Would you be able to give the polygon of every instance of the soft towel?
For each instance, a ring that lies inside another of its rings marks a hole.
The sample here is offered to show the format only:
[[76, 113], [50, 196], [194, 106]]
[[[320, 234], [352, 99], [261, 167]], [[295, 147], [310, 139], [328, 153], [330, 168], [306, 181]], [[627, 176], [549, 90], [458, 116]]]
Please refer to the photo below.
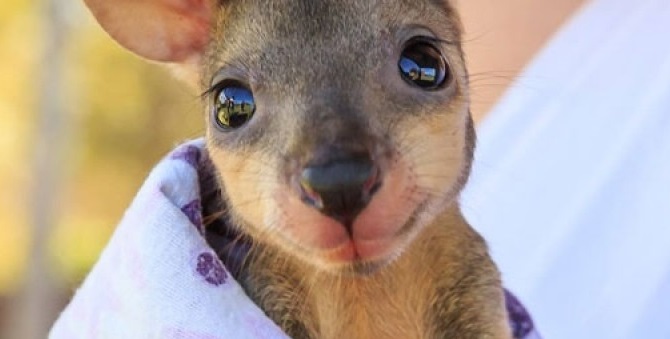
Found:
[[[218, 339], [231, 338], [288, 338], [250, 299], [204, 240], [199, 185], [199, 171], [206, 155], [202, 139], [179, 146], [156, 166], [137, 195], [98, 261], [54, 326], [50, 335], [51, 339], [104, 338]], [[515, 338], [536, 338], [530, 317], [515, 297], [506, 292], [507, 304]]]

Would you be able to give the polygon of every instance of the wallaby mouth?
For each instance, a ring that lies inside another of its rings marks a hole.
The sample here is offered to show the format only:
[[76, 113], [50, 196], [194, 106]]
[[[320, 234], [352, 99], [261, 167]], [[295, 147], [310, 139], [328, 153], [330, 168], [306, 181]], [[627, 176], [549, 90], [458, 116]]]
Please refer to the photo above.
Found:
[[396, 154], [387, 151], [388, 145], [370, 142], [371, 147], [357, 146], [356, 151], [330, 145], [318, 147], [307, 156], [296, 156], [285, 166], [288, 177], [286, 188], [278, 190], [274, 198], [280, 211], [279, 215], [285, 218], [283, 225], [290, 239], [301, 252], [309, 253], [312, 260], [316, 259], [324, 266], [358, 266], [367, 267], [371, 264], [385, 262], [401, 250], [413, 228], [411, 216], [425, 198], [417, 190], [410, 167]]
[[292, 181], [295, 187], [295, 191], [306, 205], [315, 209], [325, 216], [339, 222], [353, 237], [353, 224], [357, 217], [368, 205], [382, 185], [382, 175], [380, 167], [375, 159], [371, 156], [371, 152], [346, 152], [329, 146], [315, 154], [324, 154], [312, 158], [293, 175]]

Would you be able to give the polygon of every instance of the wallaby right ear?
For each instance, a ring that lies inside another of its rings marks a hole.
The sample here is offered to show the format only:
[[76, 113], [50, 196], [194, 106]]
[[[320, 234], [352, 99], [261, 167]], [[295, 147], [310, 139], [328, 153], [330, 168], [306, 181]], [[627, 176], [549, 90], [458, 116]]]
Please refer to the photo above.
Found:
[[119, 43], [127, 49], [141, 56], [154, 61], [182, 63], [189, 63], [196, 62], [202, 55], [209, 39], [214, 7], [213, 0], [85, 0], [87, 5], [102, 27]]

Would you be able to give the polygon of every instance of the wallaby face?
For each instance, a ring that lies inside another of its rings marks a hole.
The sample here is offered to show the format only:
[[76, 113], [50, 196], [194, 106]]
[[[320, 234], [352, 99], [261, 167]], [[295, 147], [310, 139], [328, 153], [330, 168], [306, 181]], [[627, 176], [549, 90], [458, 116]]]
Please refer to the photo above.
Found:
[[86, 0], [101, 25], [123, 46], [149, 59], [172, 63], [180, 75], [198, 85], [203, 95], [207, 145], [232, 223], [256, 242], [255, 253], [240, 281], [249, 296], [289, 334], [298, 338], [424, 338], [509, 338], [498, 272], [488, 256], [484, 242], [462, 219], [456, 199], [469, 174], [475, 135], [469, 113], [468, 80], [462, 52], [460, 21], [449, 0]]
[[369, 268], [379, 266], [400, 255], [408, 243], [449, 204], [453, 203], [467, 176], [474, 142], [468, 108], [467, 75], [460, 46], [461, 32], [459, 19], [448, 1], [430, 0], [359, 1], [351, 0], [235, 0], [212, 2], [201, 0], [125, 0], [113, 3], [105, 0], [89, 0], [89, 5], [110, 34], [128, 48], [150, 59], [176, 62], [195, 73], [205, 97], [208, 147], [219, 174], [228, 206], [236, 224], [261, 241], [268, 242], [325, 269]]
[[[472, 142], [469, 137], [466, 73], [460, 48], [460, 26], [454, 11], [445, 3], [437, 1], [306, 1], [227, 1], [216, 11], [212, 38], [204, 59], [203, 86], [207, 86], [208, 146], [226, 192], [225, 196], [237, 223], [258, 239], [272, 243], [323, 268], [371, 268], [387, 262], [402, 253], [405, 247], [457, 194], [468, 170]], [[230, 106], [231, 97], [237, 104], [241, 99], [248, 108]]]

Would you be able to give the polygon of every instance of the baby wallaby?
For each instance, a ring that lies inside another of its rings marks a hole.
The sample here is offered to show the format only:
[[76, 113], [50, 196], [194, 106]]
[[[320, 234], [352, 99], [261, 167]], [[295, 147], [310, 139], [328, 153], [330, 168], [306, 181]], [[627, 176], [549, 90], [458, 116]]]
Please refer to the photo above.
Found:
[[[145, 58], [171, 64], [177, 73], [201, 89], [206, 117], [206, 142], [215, 180], [208, 189], [216, 189], [226, 212], [219, 218], [240, 235], [236, 240], [245, 243], [244, 250], [221, 255], [225, 261], [236, 260], [235, 276], [253, 301], [293, 338], [511, 338], [499, 274], [487, 252], [486, 244], [461, 216], [457, 198], [470, 170], [475, 138], [469, 111], [468, 76], [461, 47], [462, 27], [453, 3], [447, 0], [85, 0], [104, 29], [123, 46]], [[217, 247], [217, 229], [210, 231], [210, 242]]]

